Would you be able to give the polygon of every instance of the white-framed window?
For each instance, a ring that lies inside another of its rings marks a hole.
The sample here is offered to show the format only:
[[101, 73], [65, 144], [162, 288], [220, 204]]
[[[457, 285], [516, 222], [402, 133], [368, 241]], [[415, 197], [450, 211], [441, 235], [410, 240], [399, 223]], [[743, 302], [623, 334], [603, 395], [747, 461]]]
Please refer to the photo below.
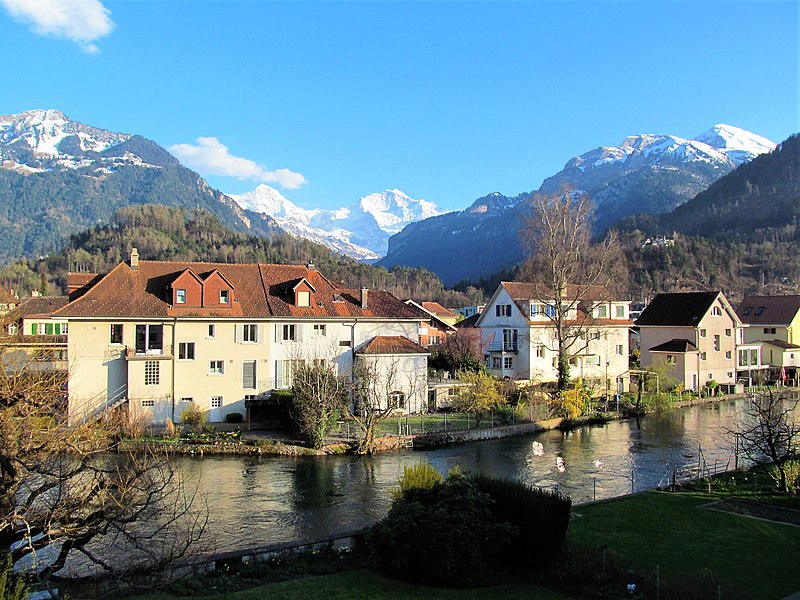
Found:
[[701, 352], [700, 355], [700, 360], [703, 361], [707, 360], [707, 353], [705, 352]]
[[400, 391], [393, 391], [388, 394], [388, 398], [389, 406], [399, 408], [405, 408], [406, 402], [406, 397], [404, 393]]
[[763, 330], [764, 334], [776, 334], [776, 328], [772, 327], [773, 328], [764, 328]]
[[500, 357], [494, 356], [492, 358], [492, 368], [495, 369], [500, 369], [501, 364], [501, 360]]
[[624, 345], [620, 344], [616, 345], [616, 353], [618, 356], [622, 356], [624, 353]]
[[179, 342], [178, 347], [178, 360], [195, 360], [195, 342]]
[[193, 401], [193, 397], [181, 397], [180, 400], [181, 403], [192, 403]]
[[144, 367], [144, 385], [158, 385], [160, 382], [160, 365], [159, 361], [146, 361]]
[[699, 332], [699, 334], [701, 338], [705, 338], [707, 335], [707, 330], [705, 329], [700, 329]]
[[278, 325], [278, 341], [297, 341], [298, 338], [297, 333], [297, 325], [293, 324], [285, 324], [281, 325]]
[[324, 324], [314, 324], [313, 327], [313, 335], [316, 337], [325, 337], [326, 335], [326, 325]]
[[17, 323], [10, 323], [8, 326], [8, 331], [9, 335], [16, 335], [18, 332], [18, 328]]
[[257, 396], [256, 394], [244, 394], [243, 399], [246, 401], [251, 400], [255, 400]]
[[242, 327], [242, 338], [243, 342], [255, 343], [258, 342], [258, 329], [256, 324], [244, 324]]
[[136, 353], [141, 354], [149, 353], [154, 354], [160, 354], [163, 349], [163, 324], [136, 324], [135, 329], [135, 345]]
[[625, 305], [616, 305], [615, 309], [616, 313], [616, 318], [625, 318], [626, 314], [626, 309]]
[[602, 304], [597, 307], [597, 318], [607, 318], [608, 314], [608, 308], [606, 304]]
[[154, 407], [155, 403], [156, 402], [152, 399], [145, 399], [141, 400], [141, 406], [145, 408], [148, 407]]
[[256, 371], [256, 360], [243, 361], [242, 376], [242, 385], [243, 389], [256, 389], [257, 374]]
[[297, 307], [310, 307], [310, 291], [297, 291]]
[[712, 316], [721, 316], [722, 314], [721, 308], [718, 306], [713, 306], [711, 312]]
[[497, 304], [496, 307], [496, 317], [504, 317], [511, 316], [511, 304]]
[[224, 360], [211, 360], [209, 363], [209, 375], [224, 375]]
[[732, 352], [730, 351], [726, 351], [725, 356], [726, 359], [731, 359], [732, 357]]
[[210, 400], [210, 408], [213, 409], [221, 408], [223, 405], [223, 397], [221, 396], [212, 396]]
[[731, 337], [732, 333], [732, 331], [730, 328], [726, 328], [725, 331], [725, 336], [727, 337]]
[[503, 357], [503, 368], [506, 369], [513, 369], [513, 357]]
[[186, 290], [184, 289], [177, 289], [175, 299], [176, 297], [176, 304], [185, 304], [186, 302]]
[[588, 355], [585, 359], [585, 364], [591, 366], [599, 366], [600, 364], [600, 356], [598, 355]]
[[713, 337], [713, 348], [716, 352], [720, 351], [720, 336], [716, 334]]
[[228, 304], [230, 299], [230, 295], [229, 290], [225, 289], [219, 291], [219, 303], [222, 304]]
[[545, 356], [545, 346], [541, 344], [535, 346], [535, 356], [538, 358], [544, 358]]
[[215, 324], [208, 324], [207, 338], [212, 339], [216, 338], [216, 329]]
[[118, 345], [123, 343], [123, 323], [112, 323], [110, 326], [110, 344]]

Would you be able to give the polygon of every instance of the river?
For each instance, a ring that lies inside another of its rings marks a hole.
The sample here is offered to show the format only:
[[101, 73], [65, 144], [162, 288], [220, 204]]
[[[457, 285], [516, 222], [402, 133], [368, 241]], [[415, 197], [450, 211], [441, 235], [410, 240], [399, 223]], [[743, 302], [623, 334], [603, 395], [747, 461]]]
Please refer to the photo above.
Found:
[[[180, 459], [179, 468], [191, 480], [198, 480], [209, 500], [213, 522], [210, 528], [218, 549], [224, 551], [262, 546], [280, 542], [321, 540], [377, 522], [386, 512], [390, 503], [390, 490], [396, 486], [404, 467], [426, 460], [443, 474], [458, 465], [464, 471], [481, 472], [518, 479], [534, 486], [556, 486], [576, 503], [608, 498], [669, 483], [674, 468], [698, 461], [698, 456], [710, 465], [733, 465], [732, 439], [724, 430], [735, 422], [738, 407], [735, 401], [724, 401], [565, 431], [554, 430], [541, 433], [421, 451], [408, 450], [369, 457], [339, 456], [315, 457], [204, 457]], [[543, 446], [544, 455], [535, 455], [535, 442]], [[563, 471], [558, 467], [557, 456], [563, 460]]]

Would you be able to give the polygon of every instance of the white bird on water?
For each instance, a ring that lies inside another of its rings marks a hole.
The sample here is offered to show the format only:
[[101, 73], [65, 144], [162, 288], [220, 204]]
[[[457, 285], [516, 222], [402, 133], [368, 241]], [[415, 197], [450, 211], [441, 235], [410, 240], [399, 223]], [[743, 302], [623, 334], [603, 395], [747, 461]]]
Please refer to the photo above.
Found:
[[564, 473], [565, 471], [565, 463], [562, 457], [558, 456], [556, 459], [557, 469], [558, 467], [559, 472]]

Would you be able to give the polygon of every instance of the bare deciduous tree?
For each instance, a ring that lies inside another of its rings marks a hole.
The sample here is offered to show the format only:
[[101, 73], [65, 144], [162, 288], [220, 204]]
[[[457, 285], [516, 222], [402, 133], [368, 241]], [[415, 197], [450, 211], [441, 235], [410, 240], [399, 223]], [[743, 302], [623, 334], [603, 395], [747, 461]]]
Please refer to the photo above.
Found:
[[797, 414], [798, 400], [786, 397], [768, 388], [765, 392], [755, 393], [748, 398], [737, 425], [727, 430], [729, 434], [733, 435], [739, 450], [742, 454], [762, 468], [773, 477], [779, 490], [783, 492], [789, 491], [797, 482], [788, 480], [787, 462], [800, 459], [800, 425]]
[[110, 418], [77, 427], [67, 427], [64, 403], [66, 374], [22, 369], [0, 370], [0, 554], [8, 554], [14, 562], [32, 567], [40, 580], [56, 580], [74, 575], [76, 566], [82, 574], [102, 572], [120, 578], [134, 571], [157, 570], [201, 550], [209, 511], [197, 491], [184, 485], [166, 451], [148, 447], [133, 451], [122, 450], [119, 443], [124, 434], [124, 419]]
[[551, 321], [553, 328], [553, 351], [557, 352], [558, 383], [557, 388], [560, 392], [569, 386], [570, 357], [586, 343], [585, 335], [592, 325], [591, 317], [581, 310], [588, 301], [609, 300], [611, 294], [619, 291], [615, 283], [624, 280], [617, 271], [624, 265], [616, 233], [611, 231], [600, 244], [592, 244], [591, 220], [592, 206], [590, 198], [567, 189], [560, 194], [551, 196], [537, 195], [532, 199], [532, 213], [520, 229], [520, 235], [531, 255], [521, 271], [521, 278], [537, 284], [538, 300], [545, 308], [544, 313]]
[[337, 411], [345, 407], [347, 392], [347, 383], [345, 379], [336, 375], [333, 364], [330, 360], [301, 361], [294, 370], [292, 388], [293, 396], [289, 409], [290, 414], [296, 425], [300, 434], [314, 449], [322, 448], [326, 436], [330, 428], [331, 422]]

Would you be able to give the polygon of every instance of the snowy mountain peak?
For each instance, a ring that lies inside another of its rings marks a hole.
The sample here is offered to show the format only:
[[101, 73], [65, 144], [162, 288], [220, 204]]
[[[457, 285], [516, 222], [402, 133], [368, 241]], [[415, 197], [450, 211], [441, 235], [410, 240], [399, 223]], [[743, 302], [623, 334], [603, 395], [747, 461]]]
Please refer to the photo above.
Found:
[[239, 195], [229, 195], [244, 208], [257, 212], [268, 214], [277, 220], [284, 219], [290, 219], [308, 225], [311, 219], [321, 211], [317, 210], [307, 210], [297, 206], [287, 199], [277, 190], [265, 184], [261, 184], [255, 190]]
[[725, 124], [717, 124], [703, 134], [696, 136], [695, 140], [706, 144], [725, 154], [737, 165], [751, 160], [757, 156], [771, 151], [776, 147], [775, 143], [768, 139], [743, 129]]

